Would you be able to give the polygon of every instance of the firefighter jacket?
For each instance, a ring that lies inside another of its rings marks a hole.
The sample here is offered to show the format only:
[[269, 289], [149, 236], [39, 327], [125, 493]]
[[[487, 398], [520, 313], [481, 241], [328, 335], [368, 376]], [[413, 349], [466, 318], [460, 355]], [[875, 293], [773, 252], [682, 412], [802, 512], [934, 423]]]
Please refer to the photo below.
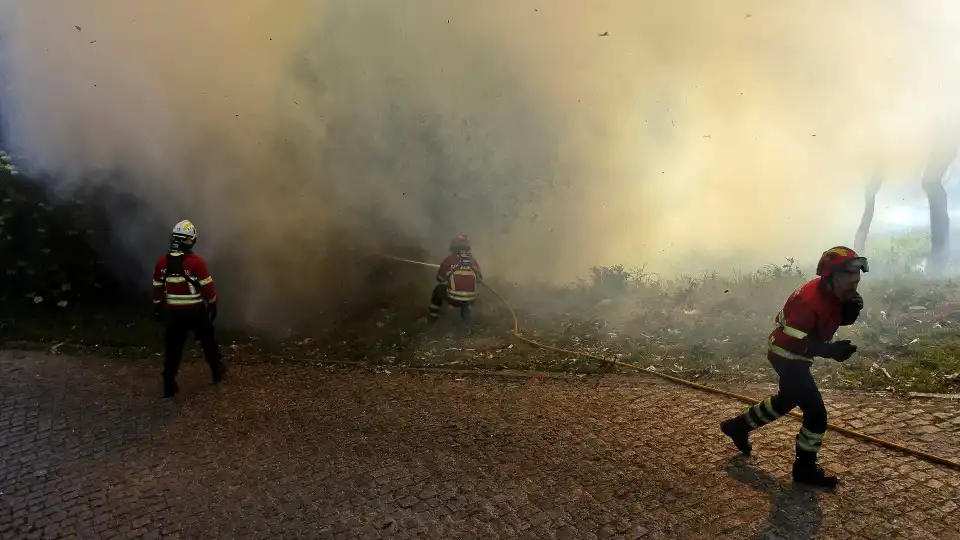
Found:
[[822, 342], [831, 341], [839, 327], [853, 324], [859, 314], [859, 307], [852, 302], [843, 303], [835, 296], [821, 286], [820, 278], [816, 278], [803, 285], [790, 296], [776, 318], [776, 327], [769, 336], [768, 355], [778, 356], [782, 358], [812, 362], [813, 358], [807, 354], [808, 345], [811, 341]]
[[447, 295], [451, 300], [463, 302], [475, 301], [479, 294], [479, 283], [483, 280], [479, 264], [468, 251], [460, 251], [449, 255], [441, 262], [437, 275], [437, 281], [447, 285]]
[[172, 252], [160, 257], [156, 262], [153, 277], [153, 301], [155, 306], [165, 303], [166, 308], [178, 310], [189, 309], [196, 309], [204, 307], [204, 303], [214, 303], [217, 299], [213, 279], [209, 272], [203, 259], [199, 256], [192, 253]]

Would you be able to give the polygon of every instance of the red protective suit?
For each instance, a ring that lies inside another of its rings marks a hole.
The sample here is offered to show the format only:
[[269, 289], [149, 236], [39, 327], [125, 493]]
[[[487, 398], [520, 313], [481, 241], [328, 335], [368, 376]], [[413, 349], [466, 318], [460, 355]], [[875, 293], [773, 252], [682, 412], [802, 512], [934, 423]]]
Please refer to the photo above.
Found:
[[806, 355], [809, 341], [826, 342], [831, 340], [840, 326], [850, 324], [854, 321], [846, 322], [843, 303], [834, 295], [820, 287], [820, 278], [816, 278], [803, 285], [790, 296], [776, 318], [777, 326], [769, 336], [768, 356], [812, 362], [813, 358]]
[[449, 254], [441, 263], [437, 275], [437, 282], [446, 284], [446, 295], [450, 300], [458, 302], [473, 302], [479, 295], [479, 283], [482, 279], [482, 274], [478, 263], [469, 252], [465, 251]]
[[157, 305], [165, 302], [165, 308], [173, 310], [185, 310], [203, 308], [205, 303], [210, 304], [216, 302], [217, 298], [213, 280], [203, 259], [198, 255], [191, 253], [175, 252], [161, 256], [156, 262], [153, 277], [153, 303]]

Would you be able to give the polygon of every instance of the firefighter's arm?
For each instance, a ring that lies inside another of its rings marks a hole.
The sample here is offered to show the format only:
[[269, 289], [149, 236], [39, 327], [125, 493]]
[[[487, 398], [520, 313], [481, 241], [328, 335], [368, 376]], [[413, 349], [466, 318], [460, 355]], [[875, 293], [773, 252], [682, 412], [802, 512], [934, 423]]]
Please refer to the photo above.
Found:
[[448, 282], [455, 263], [451, 262], [451, 258], [447, 256], [441, 263], [438, 270], [436, 278], [438, 283], [444, 283]]
[[811, 358], [816, 357], [830, 358], [840, 361], [847, 360], [858, 348], [847, 340], [825, 342], [812, 339], [808, 334], [816, 326], [816, 312], [810, 307], [800, 301], [785, 306], [785, 315], [782, 331], [788, 338], [782, 347], [790, 352]]
[[217, 301], [217, 296], [213, 279], [209, 272], [203, 259], [195, 257], [195, 267], [193, 270], [193, 276], [197, 279], [200, 290], [201, 297], [209, 304]]
[[155, 309], [162, 308], [165, 297], [163, 286], [163, 276], [161, 262], [158, 260], [155, 264], [152, 281], [152, 299]]
[[790, 351], [810, 358], [817, 357], [828, 358], [840, 361], [846, 360], [857, 350], [856, 346], [851, 344], [849, 340], [833, 341], [820, 341], [812, 338], [807, 334], [816, 326], [816, 314], [814, 310], [802, 304], [798, 306], [789, 306], [791, 313], [787, 314], [782, 331], [790, 338], [784, 348]]
[[789, 352], [803, 356], [808, 355], [808, 349], [810, 344], [809, 333], [816, 327], [816, 313], [808, 306], [799, 301], [786, 305], [781, 316], [781, 330], [786, 338], [780, 346]]
[[481, 282], [483, 281], [483, 277], [479, 263], [474, 258], [472, 261], [473, 268], [476, 274], [478, 280]]
[[845, 301], [842, 305], [841, 326], [848, 326], [854, 324], [858, 318], [863, 308], [863, 298], [857, 293], [852, 299]]

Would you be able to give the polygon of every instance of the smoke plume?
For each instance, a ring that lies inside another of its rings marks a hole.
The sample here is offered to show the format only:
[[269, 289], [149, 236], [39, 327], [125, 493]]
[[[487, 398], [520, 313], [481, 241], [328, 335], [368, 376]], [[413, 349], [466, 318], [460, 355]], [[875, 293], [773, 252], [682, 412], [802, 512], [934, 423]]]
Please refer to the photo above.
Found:
[[437, 256], [454, 233], [468, 232], [488, 273], [522, 279], [568, 279], [595, 265], [618, 263], [694, 271], [721, 260], [746, 267], [794, 256], [806, 260], [833, 244], [852, 243], [866, 182], [879, 170], [891, 180], [916, 184], [933, 145], [957, 148], [960, 10], [945, 2], [787, 2], [683, 0], [575, 2], [428, 0], [400, 2], [353, 0], [110, 1], [24, 0], [0, 7], [5, 138], [33, 169], [57, 177], [60, 191], [96, 178], [141, 201], [146, 211], [116, 218], [116, 230], [147, 273], [174, 222], [189, 217], [201, 232], [198, 250], [208, 257], [218, 280], [242, 292], [242, 318], [254, 322], [280, 316], [272, 307], [292, 298], [325, 305], [363, 294], [364, 272], [355, 257], [405, 243], [421, 246]]

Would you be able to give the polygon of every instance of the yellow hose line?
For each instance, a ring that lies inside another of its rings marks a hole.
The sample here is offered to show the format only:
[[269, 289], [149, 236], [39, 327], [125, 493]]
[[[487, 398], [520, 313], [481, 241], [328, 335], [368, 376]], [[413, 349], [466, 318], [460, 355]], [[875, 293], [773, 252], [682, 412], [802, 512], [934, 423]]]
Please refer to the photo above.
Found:
[[[695, 389], [732, 398], [751, 405], [758, 403], [760, 400], [720, 389], [700, 384], [681, 378], [645, 369], [637, 365], [606, 358], [589, 353], [580, 352], [544, 344], [525, 337], [520, 332], [518, 317], [509, 302], [495, 289], [486, 283], [481, 283], [488, 289], [503, 303], [510, 313], [513, 320], [513, 336], [523, 342], [538, 348], [587, 358], [601, 362], [635, 370], [680, 384]], [[828, 428], [838, 433], [863, 440], [944, 466], [960, 469], [960, 463], [916, 449], [878, 438], [850, 429], [828, 423]], [[385, 258], [417, 265], [436, 268], [440, 265], [385, 255]], [[789, 415], [797, 419], [802, 419], [802, 415], [791, 411]]]

